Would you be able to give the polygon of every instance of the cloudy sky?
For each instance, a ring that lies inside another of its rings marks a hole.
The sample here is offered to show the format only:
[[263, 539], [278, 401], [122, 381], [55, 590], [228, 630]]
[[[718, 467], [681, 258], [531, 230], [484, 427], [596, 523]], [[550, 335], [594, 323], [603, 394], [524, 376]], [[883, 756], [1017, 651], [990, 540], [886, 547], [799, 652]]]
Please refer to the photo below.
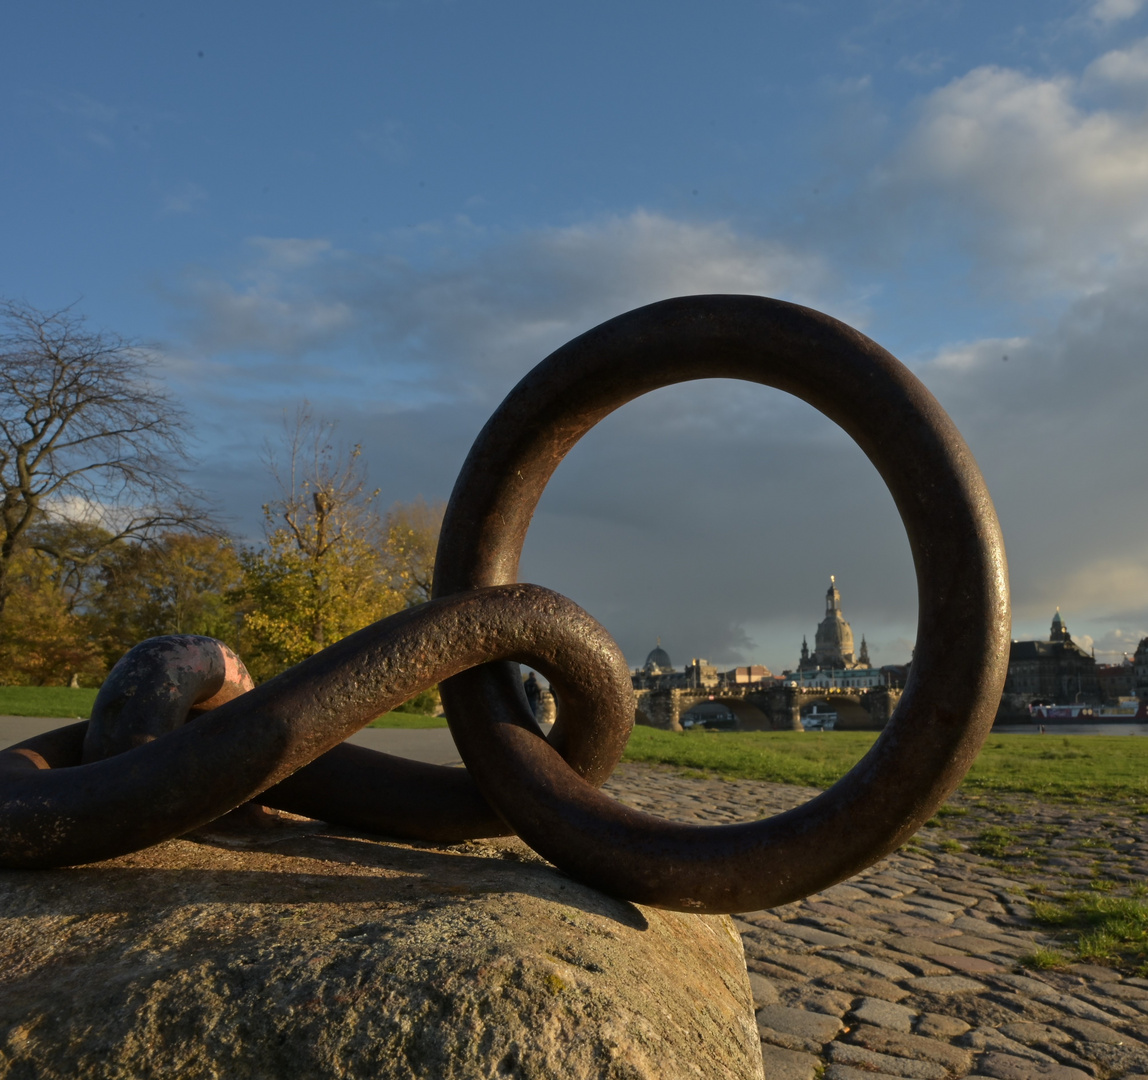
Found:
[[[384, 500], [445, 498], [473, 436], [510, 387], [553, 348], [608, 317], [668, 295], [751, 292], [810, 304], [858, 326], [913, 368], [955, 418], [983, 469], [1003, 523], [1013, 584], [1015, 637], [1045, 636], [1057, 604], [1076, 637], [1110, 662], [1148, 633], [1148, 303], [1148, 4], [1143, 0], [788, 0], [539, 4], [518, 0], [411, 0], [79, 5], [46, 0], [10, 9], [0, 47], [0, 294], [50, 309], [74, 303], [96, 325], [156, 343], [169, 385], [195, 421], [198, 484], [215, 496], [238, 537], [259, 538], [259, 506], [272, 492], [258, 460], [264, 442], [304, 398], [359, 443]], [[615, 413], [576, 448], [547, 490], [527, 543], [522, 576], [565, 592], [602, 620], [636, 664], [660, 637], [673, 658], [790, 666], [820, 617], [829, 574], [837, 574], [846, 614], [878, 663], [905, 662], [915, 634], [915, 586], [907, 545], [890, 498], [861, 452], [819, 414], [780, 393], [713, 380], [661, 391]]]

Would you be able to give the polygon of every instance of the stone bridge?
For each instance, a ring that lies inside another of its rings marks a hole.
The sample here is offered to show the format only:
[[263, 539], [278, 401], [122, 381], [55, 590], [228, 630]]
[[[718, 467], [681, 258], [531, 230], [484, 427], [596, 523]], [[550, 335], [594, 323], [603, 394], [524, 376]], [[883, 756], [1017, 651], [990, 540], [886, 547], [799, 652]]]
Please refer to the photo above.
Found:
[[737, 719], [737, 730], [802, 730], [801, 715], [815, 705], [823, 705], [838, 714], [837, 729], [880, 730], [888, 721], [901, 697], [901, 690], [881, 687], [864, 690], [853, 690], [775, 686], [763, 687], [750, 685], [742, 687], [683, 689], [635, 689], [637, 723], [673, 731], [682, 731], [681, 717], [699, 703], [724, 705]]

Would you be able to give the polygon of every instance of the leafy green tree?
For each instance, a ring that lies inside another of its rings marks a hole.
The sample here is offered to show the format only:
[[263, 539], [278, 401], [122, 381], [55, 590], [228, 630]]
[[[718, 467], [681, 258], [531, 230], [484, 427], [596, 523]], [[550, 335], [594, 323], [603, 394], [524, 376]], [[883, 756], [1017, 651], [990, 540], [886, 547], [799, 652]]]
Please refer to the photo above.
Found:
[[0, 622], [0, 683], [11, 685], [66, 685], [71, 682], [97, 686], [105, 674], [106, 666], [94, 629], [92, 616], [78, 603], [78, 593], [59, 563], [41, 552], [29, 547], [21, 551], [10, 561], [8, 573], [9, 607], [4, 620]]
[[241, 616], [233, 598], [242, 581], [239, 558], [231, 542], [226, 538], [173, 531], [165, 533], [149, 544], [124, 543], [111, 550], [102, 567], [102, 589], [92, 606], [98, 634], [109, 665], [140, 641], [150, 637], [169, 634], [201, 634], [217, 638], [236, 648]]

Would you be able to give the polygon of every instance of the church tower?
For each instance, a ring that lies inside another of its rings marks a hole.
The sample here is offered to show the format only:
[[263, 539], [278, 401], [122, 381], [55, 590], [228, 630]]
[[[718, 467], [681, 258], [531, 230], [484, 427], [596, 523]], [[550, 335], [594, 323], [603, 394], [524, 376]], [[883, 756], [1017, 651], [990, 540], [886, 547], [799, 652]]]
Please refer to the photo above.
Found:
[[1049, 642], [1065, 642], [1072, 641], [1067, 626], [1062, 617], [1058, 606], [1052, 621]]
[[814, 659], [817, 665], [823, 668], [840, 669], [852, 667], [854, 663], [854, 647], [852, 629], [841, 612], [841, 596], [835, 582], [835, 576], [831, 575], [829, 588], [826, 595], [826, 615], [816, 630]]

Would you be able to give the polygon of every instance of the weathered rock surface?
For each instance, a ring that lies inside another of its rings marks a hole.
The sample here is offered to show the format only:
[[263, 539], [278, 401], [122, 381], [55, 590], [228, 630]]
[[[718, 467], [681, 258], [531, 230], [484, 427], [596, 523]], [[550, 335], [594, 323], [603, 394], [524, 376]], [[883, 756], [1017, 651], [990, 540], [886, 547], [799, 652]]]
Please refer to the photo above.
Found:
[[390, 843], [300, 823], [224, 841], [176, 840], [132, 856], [65, 871], [0, 873], [0, 1079], [165, 1078], [329, 1078], [624, 1078], [630, 1080], [761, 1078], [762, 1058], [741, 942], [730, 918], [658, 911], [616, 901], [563, 876], [517, 841], [432, 848]]

